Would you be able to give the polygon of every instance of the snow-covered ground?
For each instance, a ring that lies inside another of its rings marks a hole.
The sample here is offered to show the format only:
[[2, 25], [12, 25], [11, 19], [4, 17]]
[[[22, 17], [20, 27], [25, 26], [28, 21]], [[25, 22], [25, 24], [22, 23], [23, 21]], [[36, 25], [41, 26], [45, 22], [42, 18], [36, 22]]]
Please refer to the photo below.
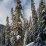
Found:
[[29, 43], [29, 44], [25, 46], [37, 46], [37, 42], [35, 45], [34, 42], [31, 42], [33, 43]]
[[37, 46], [37, 44], [34, 45], [34, 42], [31, 43], [25, 46]]
[[[34, 42], [31, 42], [33, 43], [29, 43], [29, 44], [25, 46], [33, 46], [37, 46], [37, 43], [34, 45]], [[43, 42], [45, 42], [44, 46], [46, 46], [46, 40]], [[41, 45], [40, 44], [40, 46], [41, 46]]]

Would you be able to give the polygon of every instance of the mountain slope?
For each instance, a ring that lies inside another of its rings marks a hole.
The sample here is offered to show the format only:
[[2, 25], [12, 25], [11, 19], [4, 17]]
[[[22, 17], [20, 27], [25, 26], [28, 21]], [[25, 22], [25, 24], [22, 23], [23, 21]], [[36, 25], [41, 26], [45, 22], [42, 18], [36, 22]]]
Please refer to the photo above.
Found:
[[33, 43], [29, 43], [29, 44], [25, 46], [33, 46], [37, 46], [37, 43], [34, 45], [34, 42], [31, 42]]
[[5, 26], [1, 24], [0, 25], [0, 31], [4, 29]]

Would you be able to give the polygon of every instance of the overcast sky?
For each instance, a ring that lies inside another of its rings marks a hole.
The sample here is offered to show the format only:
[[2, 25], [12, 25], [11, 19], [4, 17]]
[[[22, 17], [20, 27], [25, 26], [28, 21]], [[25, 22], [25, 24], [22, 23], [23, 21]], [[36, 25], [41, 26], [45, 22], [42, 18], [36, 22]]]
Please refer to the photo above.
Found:
[[[1, 24], [5, 25], [6, 23], [6, 17], [9, 16], [11, 20], [11, 13], [10, 12], [12, 11], [10, 11], [13, 6], [14, 9], [15, 5], [14, 0], [0, 0], [0, 24]], [[24, 14], [27, 19], [29, 19], [29, 18], [31, 15], [31, 1], [29, 0], [21, 0], [22, 4], [22, 5], [24, 8]], [[39, 1], [41, 0], [35, 0], [35, 5], [37, 9], [39, 5]]]

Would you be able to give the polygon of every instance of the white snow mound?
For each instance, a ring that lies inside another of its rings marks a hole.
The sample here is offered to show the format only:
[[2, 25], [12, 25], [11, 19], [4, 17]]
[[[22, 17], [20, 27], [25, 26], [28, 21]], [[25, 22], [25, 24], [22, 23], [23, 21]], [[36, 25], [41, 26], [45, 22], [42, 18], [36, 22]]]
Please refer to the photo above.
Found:
[[34, 42], [31, 43], [25, 46], [37, 46], [37, 44], [34, 45]]

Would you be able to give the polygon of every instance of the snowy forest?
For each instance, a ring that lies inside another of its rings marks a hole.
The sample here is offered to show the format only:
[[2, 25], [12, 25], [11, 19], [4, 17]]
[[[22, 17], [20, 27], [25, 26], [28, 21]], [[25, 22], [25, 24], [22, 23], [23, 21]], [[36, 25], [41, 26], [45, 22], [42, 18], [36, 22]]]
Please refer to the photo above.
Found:
[[[10, 21], [11, 21], [11, 23], [9, 22], [9, 17], [7, 16], [7, 18], [6, 18], [6, 26], [3, 26], [2, 24], [0, 28], [1, 30], [0, 30], [0, 46], [46, 46], [46, 1], [45, 0], [40, 0], [38, 8], [37, 8], [37, 11], [35, 7], [35, 2], [34, 2], [35, 0], [30, 0], [31, 3], [30, 5], [31, 7], [32, 16], [30, 16], [29, 20], [27, 20], [27, 18], [25, 18], [25, 16], [24, 16], [24, 10], [22, 5], [21, 2], [22, 3], [21, 0], [14, 0], [14, 3], [15, 3], [15, 9], [14, 8], [11, 8], [10, 12], [11, 11], [11, 20]], [[10, 23], [10, 24], [9, 23]], [[3, 26], [3, 27], [2, 27]], [[4, 27], [4, 28], [3, 27]], [[2, 29], [1, 29], [2, 28]]]

